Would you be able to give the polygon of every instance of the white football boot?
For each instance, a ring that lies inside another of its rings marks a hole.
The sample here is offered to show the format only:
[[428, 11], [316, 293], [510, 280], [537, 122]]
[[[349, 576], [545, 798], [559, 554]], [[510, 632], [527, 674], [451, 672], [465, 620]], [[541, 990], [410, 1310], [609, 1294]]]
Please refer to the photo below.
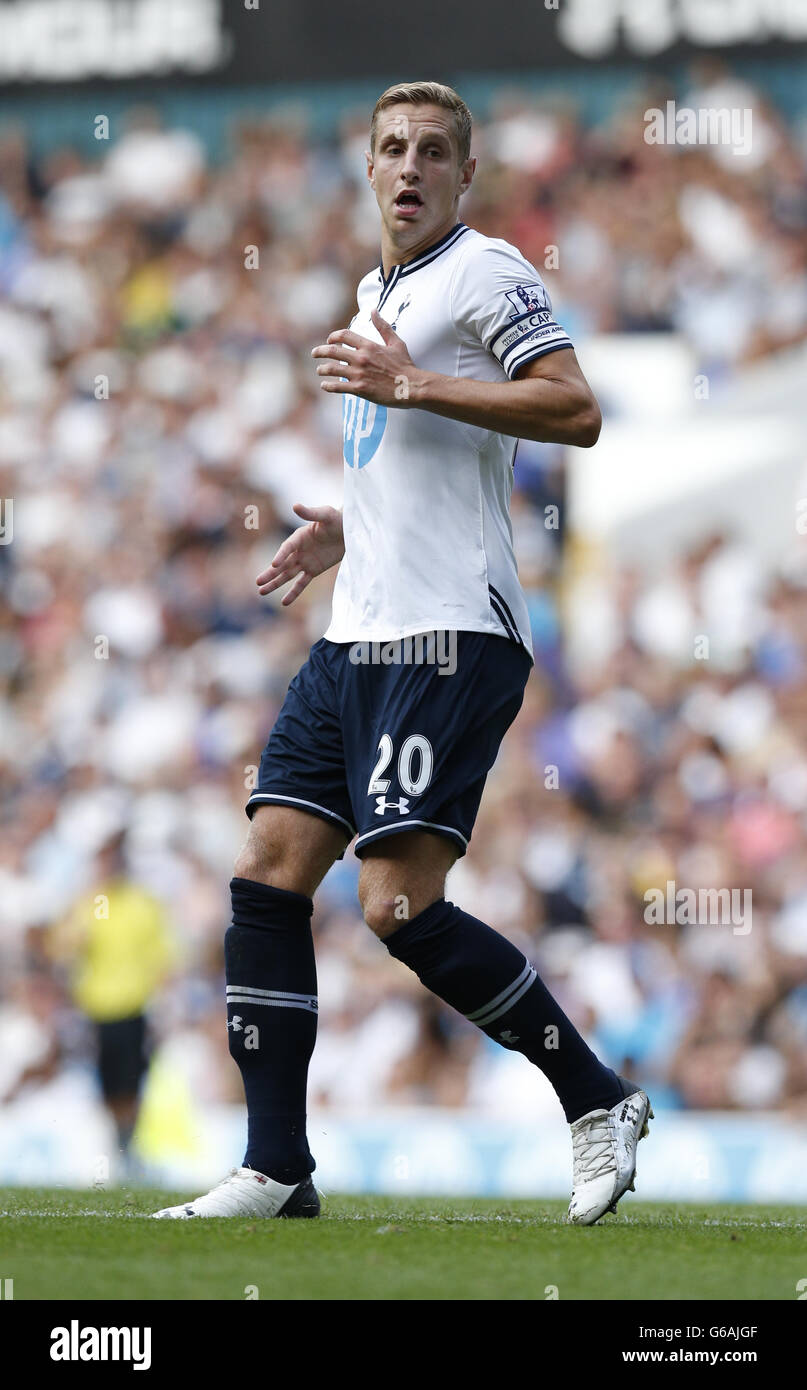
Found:
[[188, 1203], [162, 1209], [152, 1214], [155, 1219], [176, 1219], [236, 1217], [280, 1218], [293, 1217], [317, 1217], [320, 1213], [319, 1198], [310, 1176], [298, 1184], [284, 1185], [250, 1168], [232, 1169], [230, 1175], [204, 1195]]
[[648, 1134], [648, 1120], [655, 1117], [647, 1094], [620, 1078], [626, 1090], [625, 1096], [611, 1110], [599, 1109], [590, 1112], [571, 1124], [573, 1148], [573, 1192], [566, 1220], [574, 1224], [591, 1225], [607, 1212], [615, 1213], [618, 1202], [627, 1190], [635, 1191], [636, 1153], [639, 1140]]

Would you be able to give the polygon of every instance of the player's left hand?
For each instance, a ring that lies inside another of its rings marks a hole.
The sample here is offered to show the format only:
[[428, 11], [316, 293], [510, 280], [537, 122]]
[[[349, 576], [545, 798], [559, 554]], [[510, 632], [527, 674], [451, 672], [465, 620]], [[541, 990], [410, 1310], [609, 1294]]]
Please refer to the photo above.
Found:
[[379, 405], [398, 407], [410, 406], [420, 371], [412, 361], [405, 343], [374, 309], [370, 318], [384, 341], [379, 344], [348, 329], [338, 330], [330, 334], [326, 343], [312, 349], [312, 357], [323, 359], [317, 367], [321, 388], [329, 393], [355, 394]]

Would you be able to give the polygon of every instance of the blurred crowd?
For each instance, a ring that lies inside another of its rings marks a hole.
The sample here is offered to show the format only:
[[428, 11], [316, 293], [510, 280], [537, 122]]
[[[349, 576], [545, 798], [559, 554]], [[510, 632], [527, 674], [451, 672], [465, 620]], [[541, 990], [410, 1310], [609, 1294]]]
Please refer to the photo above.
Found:
[[[368, 113], [348, 114], [327, 139], [313, 139], [297, 116], [243, 121], [233, 129], [230, 157], [213, 167], [192, 132], [163, 128], [152, 111], [136, 110], [91, 159], [65, 147], [35, 159], [19, 129], [0, 132], [0, 497], [5, 498], [0, 549], [0, 1102], [91, 1062], [91, 1040], [75, 1003], [72, 961], [53, 948], [54, 928], [97, 889], [100, 857], [113, 839], [124, 847], [127, 878], [162, 904], [174, 941], [173, 962], [150, 1011], [162, 1061], [183, 1074], [201, 1102], [242, 1098], [223, 1023], [223, 948], [232, 860], [247, 831], [243, 807], [286, 685], [328, 623], [331, 578], [318, 579], [289, 610], [257, 596], [254, 580], [295, 521], [292, 502], [340, 504], [340, 403], [318, 391], [309, 349], [353, 316], [356, 282], [379, 260], [377, 208], [363, 178]], [[514, 530], [538, 657], [522, 711], [492, 772], [469, 853], [451, 873], [448, 895], [517, 941], [603, 1058], [676, 1107], [807, 1112], [807, 605], [798, 575], [775, 573], [728, 535], [715, 535], [649, 581], [615, 558], [598, 580], [596, 657], [572, 667], [564, 646], [570, 562], [563, 529], [546, 531], [544, 506], [565, 501], [561, 451], [522, 443], [515, 463]], [[648, 146], [641, 112], [672, 94], [646, 90], [600, 127], [583, 129], [570, 102], [539, 103], [505, 91], [474, 131], [479, 173], [459, 212], [470, 225], [516, 244], [545, 276], [559, 318], [577, 342], [593, 332], [674, 331], [689, 341], [701, 370], [732, 375], [753, 359], [807, 338], [807, 136], [730, 73], [704, 65], [677, 96], [691, 105], [753, 105], [753, 152]], [[311, 1102], [349, 1109], [401, 1101], [522, 1114], [530, 1067], [432, 999], [363, 927], [356, 903], [358, 864], [350, 851], [325, 879], [314, 908], [320, 991], [319, 1039], [311, 1074]], [[645, 893], [666, 886], [751, 889], [753, 924], [647, 921]], [[718, 633], [719, 660], [695, 656], [691, 633]]]

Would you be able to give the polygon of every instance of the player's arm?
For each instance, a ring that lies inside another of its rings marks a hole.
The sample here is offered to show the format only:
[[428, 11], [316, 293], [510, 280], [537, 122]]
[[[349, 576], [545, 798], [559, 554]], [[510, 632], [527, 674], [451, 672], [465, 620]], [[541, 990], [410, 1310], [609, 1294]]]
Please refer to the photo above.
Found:
[[525, 363], [508, 382], [493, 382], [442, 375], [415, 366], [404, 343], [374, 310], [371, 318], [384, 341], [380, 345], [347, 329], [330, 334], [327, 343], [314, 348], [312, 356], [322, 359], [317, 369], [324, 391], [353, 394], [390, 407], [426, 409], [449, 418], [518, 438], [591, 447], [600, 435], [601, 417], [599, 407], [571, 347], [559, 348]]
[[513, 437], [589, 447], [596, 443], [601, 427], [601, 413], [572, 348], [560, 348], [522, 365], [511, 382], [499, 383], [420, 373], [415, 387], [413, 404], [453, 419]]

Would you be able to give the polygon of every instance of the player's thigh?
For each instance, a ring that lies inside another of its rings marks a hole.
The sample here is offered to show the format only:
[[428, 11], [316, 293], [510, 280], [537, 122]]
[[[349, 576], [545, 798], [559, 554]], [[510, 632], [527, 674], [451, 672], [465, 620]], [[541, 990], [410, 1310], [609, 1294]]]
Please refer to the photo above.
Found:
[[344, 853], [349, 837], [340, 827], [314, 814], [274, 804], [258, 805], [254, 810], [247, 839], [235, 862], [233, 875], [311, 897], [334, 861]]
[[467, 849], [485, 782], [504, 735], [520, 708], [531, 663], [523, 648], [493, 634], [462, 632], [456, 634], [455, 663], [447, 675], [427, 650], [399, 662], [357, 664], [343, 676], [348, 695], [343, 701], [343, 733], [346, 772], [357, 835], [355, 853], [361, 859], [383, 842], [412, 830], [449, 838], [461, 854]]
[[382, 940], [444, 895], [446, 875], [460, 853], [458, 847], [449, 839], [438, 834], [414, 830], [384, 838], [375, 845], [368, 845], [362, 858], [359, 882], [359, 898], [366, 923]]

